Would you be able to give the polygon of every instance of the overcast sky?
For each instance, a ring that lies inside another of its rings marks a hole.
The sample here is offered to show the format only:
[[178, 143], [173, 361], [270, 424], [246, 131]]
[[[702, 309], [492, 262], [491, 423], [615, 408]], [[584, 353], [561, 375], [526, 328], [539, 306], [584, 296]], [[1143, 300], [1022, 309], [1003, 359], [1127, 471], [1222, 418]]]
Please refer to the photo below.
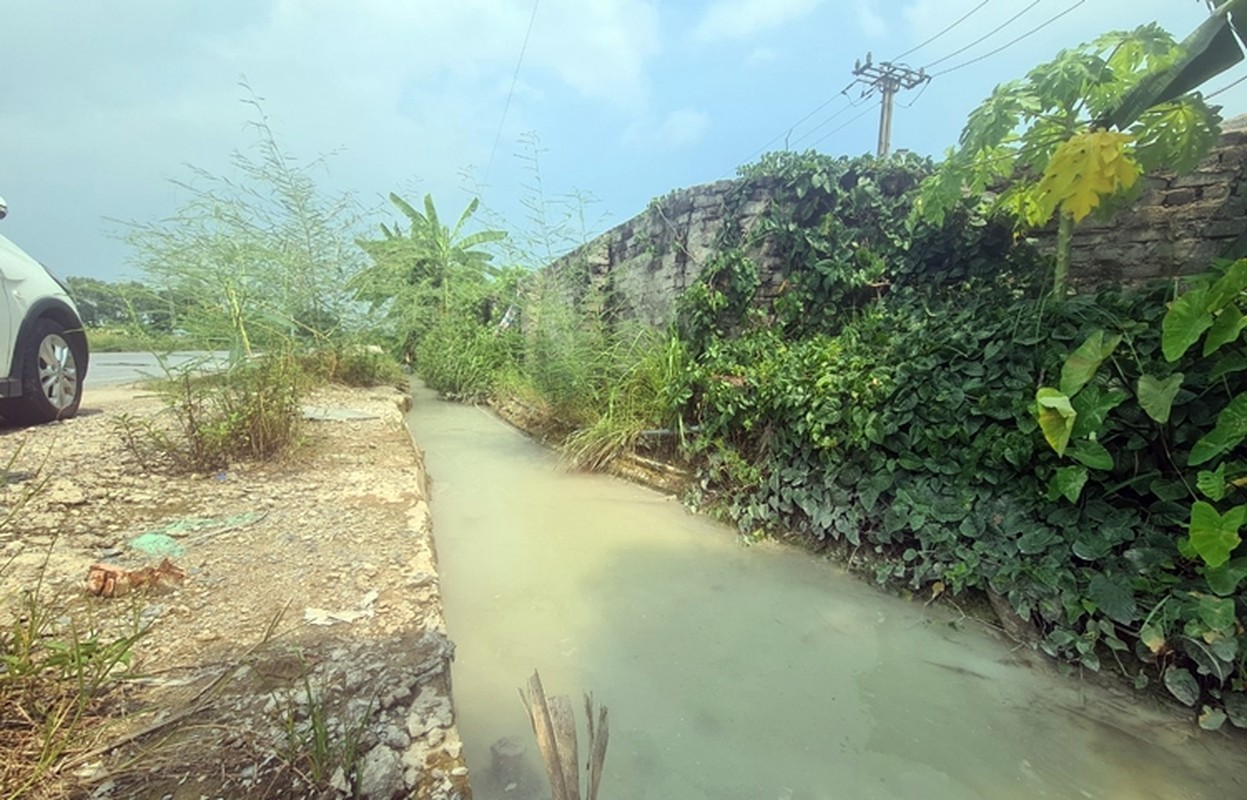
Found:
[[[963, 23], [902, 60], [917, 69], [953, 53], [1033, 5], [1012, 24], [930, 69], [935, 73], [1005, 45], [1068, 8], [1074, 9], [1032, 36], [899, 98], [893, 146], [936, 155], [954, 142], [968, 112], [998, 84], [1103, 31], [1157, 21], [1181, 39], [1208, 14], [1201, 0], [788, 0], [264, 0], [0, 0], [0, 193], [11, 207], [0, 231], [63, 275], [123, 276], [129, 254], [106, 217], [150, 221], [170, 214], [184, 197], [169, 180], [187, 177], [186, 163], [228, 175], [230, 153], [250, 143], [240, 77], [254, 88], [286, 153], [307, 160], [332, 151], [324, 186], [329, 192], [352, 191], [370, 208], [395, 189], [414, 200], [431, 191], [447, 218], [467, 204], [462, 171], [487, 181], [483, 201], [501, 214], [518, 217], [526, 172], [514, 155], [520, 135], [533, 131], [543, 143], [541, 182], [549, 195], [580, 189], [599, 198], [592, 215], [601, 230], [641, 212], [650, 199], [679, 187], [726, 178], [767, 144], [853, 155], [874, 150], [878, 112], [867, 103], [845, 112], [851, 97], [840, 96], [855, 60], [871, 50], [876, 61], [901, 54], [981, 4]], [[1246, 81], [1216, 98], [1229, 116], [1247, 109]], [[1241, 64], [1210, 84], [1214, 90], [1247, 73]], [[829, 99], [831, 103], [789, 133], [788, 128]]]

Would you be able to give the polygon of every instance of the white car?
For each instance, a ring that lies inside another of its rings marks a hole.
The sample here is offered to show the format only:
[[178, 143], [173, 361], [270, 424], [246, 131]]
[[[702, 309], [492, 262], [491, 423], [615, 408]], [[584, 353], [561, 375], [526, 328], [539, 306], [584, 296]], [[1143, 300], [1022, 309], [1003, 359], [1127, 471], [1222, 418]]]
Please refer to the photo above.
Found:
[[[79, 314], [65, 287], [42, 266], [0, 234], [0, 416], [11, 423], [34, 424], [73, 417], [79, 408], [88, 361], [88, 345]], [[7, 214], [7, 206], [0, 198], [0, 220]]]

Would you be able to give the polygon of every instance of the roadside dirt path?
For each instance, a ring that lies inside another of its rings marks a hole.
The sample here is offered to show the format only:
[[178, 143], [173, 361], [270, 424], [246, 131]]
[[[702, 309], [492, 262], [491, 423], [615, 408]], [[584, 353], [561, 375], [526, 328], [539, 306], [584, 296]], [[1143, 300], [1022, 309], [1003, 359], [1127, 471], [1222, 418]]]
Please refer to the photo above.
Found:
[[[157, 398], [124, 388], [90, 392], [78, 419], [30, 429], [0, 427], [0, 465], [21, 448], [6, 485], [0, 487], [0, 508], [10, 507], [37, 487], [10, 535], [0, 534], [0, 613], [8, 614], [17, 595], [42, 583], [41, 591], [70, 601], [103, 632], [147, 631], [134, 648], [133, 680], [115, 697], [98, 745], [62, 769], [60, 791], [90, 797], [366, 797], [471, 798], [450, 696], [449, 664], [454, 648], [445, 634], [422, 461], [403, 424], [400, 408], [407, 398], [394, 389], [325, 388], [310, 398], [302, 448], [278, 464], [240, 465], [209, 475], [169, 475], [157, 465], [140, 463], [123, 445], [117, 418], [161, 413]], [[155, 585], [108, 598], [93, 597], [84, 585], [93, 565], [103, 563], [125, 572], [157, 567], [167, 558], [171, 566]]]

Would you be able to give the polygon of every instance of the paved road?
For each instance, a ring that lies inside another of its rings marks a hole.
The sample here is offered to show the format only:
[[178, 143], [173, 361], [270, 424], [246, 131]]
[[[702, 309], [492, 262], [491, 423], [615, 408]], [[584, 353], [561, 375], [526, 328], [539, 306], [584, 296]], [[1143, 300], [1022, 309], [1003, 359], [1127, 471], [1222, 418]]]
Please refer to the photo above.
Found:
[[[120, 353], [91, 353], [84, 389], [89, 389], [128, 384], [164, 376], [166, 371], [154, 354], [138, 352]], [[165, 366], [174, 368], [198, 361], [203, 361], [207, 364], [218, 363], [226, 357], [227, 353], [191, 352], [171, 353], [164, 358]]]

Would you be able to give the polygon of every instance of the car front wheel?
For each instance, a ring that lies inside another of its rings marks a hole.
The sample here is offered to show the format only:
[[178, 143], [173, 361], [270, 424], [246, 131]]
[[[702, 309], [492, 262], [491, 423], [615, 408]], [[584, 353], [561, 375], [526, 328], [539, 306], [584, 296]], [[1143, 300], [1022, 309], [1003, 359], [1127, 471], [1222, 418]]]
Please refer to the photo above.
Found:
[[85, 348], [82, 336], [69, 333], [56, 321], [44, 318], [37, 321], [22, 361], [22, 397], [7, 399], [0, 406], [0, 414], [10, 421], [20, 424], [34, 424], [72, 417], [76, 414], [81, 400], [81, 368], [85, 366]]

